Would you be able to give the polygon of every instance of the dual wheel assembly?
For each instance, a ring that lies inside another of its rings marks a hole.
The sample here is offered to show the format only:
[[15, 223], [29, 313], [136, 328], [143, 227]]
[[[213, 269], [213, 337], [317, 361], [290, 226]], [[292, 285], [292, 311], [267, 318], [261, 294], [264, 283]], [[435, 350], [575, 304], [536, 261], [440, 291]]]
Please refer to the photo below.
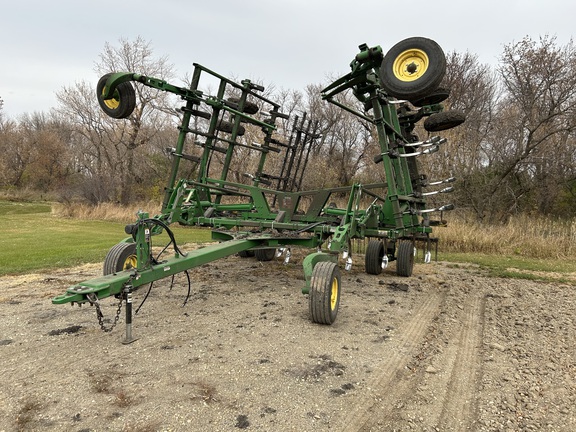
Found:
[[[337, 263], [331, 262], [319, 262], [313, 269], [309, 294], [309, 313], [312, 321], [321, 324], [332, 324], [336, 319], [340, 302], [341, 288], [341, 275]], [[386, 248], [384, 243], [380, 240], [369, 240], [365, 256], [365, 269], [367, 273], [376, 275], [381, 274], [388, 263], [388, 254], [394, 253], [394, 246], [390, 249]], [[407, 277], [412, 275], [414, 265], [415, 249], [413, 242], [408, 240], [399, 241], [396, 259], [397, 263], [397, 275]]]
[[[374, 275], [380, 275], [390, 260], [389, 256], [394, 256], [394, 243], [386, 244], [380, 240], [371, 239], [368, 244], [365, 255], [365, 267], [366, 273]], [[409, 277], [412, 275], [414, 265], [415, 249], [413, 242], [409, 240], [404, 240], [399, 242], [396, 257], [396, 272], [398, 276]]]
[[[380, 69], [380, 82], [382, 87], [390, 96], [402, 100], [406, 100], [416, 107], [439, 104], [449, 97], [451, 90], [441, 87], [446, 71], [446, 57], [441, 47], [433, 40], [421, 37], [412, 37], [399, 42], [390, 49], [384, 57]], [[429, 132], [436, 132], [453, 128], [465, 122], [465, 114], [458, 110], [448, 110], [432, 114], [424, 121], [424, 128]]]

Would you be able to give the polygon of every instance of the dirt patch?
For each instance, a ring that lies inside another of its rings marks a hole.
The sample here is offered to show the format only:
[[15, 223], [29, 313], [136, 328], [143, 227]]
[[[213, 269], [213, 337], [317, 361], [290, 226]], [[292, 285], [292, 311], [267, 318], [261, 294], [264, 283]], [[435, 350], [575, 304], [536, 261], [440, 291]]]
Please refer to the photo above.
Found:
[[[289, 265], [230, 257], [191, 271], [192, 293], [186, 307], [182, 307], [187, 295], [186, 278], [180, 275], [171, 289], [169, 280], [157, 282], [133, 323], [134, 343], [124, 346], [124, 315], [112, 333], [100, 331], [93, 306], [52, 305], [50, 299], [72, 284], [100, 274], [101, 265], [87, 265], [80, 268], [1, 279], [0, 286], [0, 366], [2, 385], [0, 396], [0, 430], [115, 431], [229, 431], [239, 429], [266, 431], [389, 431], [396, 430], [439, 431], [576, 430], [576, 351], [574, 347], [575, 288], [568, 284], [489, 278], [475, 267], [455, 268], [445, 263], [418, 264], [411, 279], [395, 277], [394, 265], [380, 277], [364, 274], [360, 256], [351, 272], [342, 272], [343, 291], [339, 316], [332, 326], [315, 325], [308, 320], [308, 298], [300, 292], [303, 284], [301, 257], [296, 253]], [[117, 299], [103, 301], [108, 326], [117, 309]], [[135, 293], [134, 303], [137, 307], [147, 292], [145, 288]]]

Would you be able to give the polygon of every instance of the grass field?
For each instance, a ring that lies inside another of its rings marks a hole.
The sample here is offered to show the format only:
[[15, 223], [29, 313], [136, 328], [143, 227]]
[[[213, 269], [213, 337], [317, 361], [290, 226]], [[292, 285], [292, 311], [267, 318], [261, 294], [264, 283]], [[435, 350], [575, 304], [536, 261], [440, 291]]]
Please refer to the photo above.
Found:
[[[95, 209], [81, 209], [81, 213], [70, 217], [62, 216], [69, 214], [46, 203], [28, 203], [0, 201], [0, 216], [4, 221], [4, 229], [0, 238], [0, 275], [25, 273], [43, 269], [70, 267], [85, 263], [102, 262], [109, 249], [125, 237], [124, 230], [125, 222], [110, 221], [105, 219], [130, 220], [133, 212], [110, 205], [105, 205]], [[439, 259], [455, 263], [471, 263], [481, 266], [494, 276], [573, 282], [576, 271], [576, 244], [576, 225], [572, 223], [521, 219], [506, 226], [492, 227], [483, 227], [457, 220], [450, 223], [448, 227], [436, 229], [434, 234], [440, 238]], [[209, 229], [171, 226], [179, 244], [211, 241]], [[168, 236], [163, 234], [154, 238], [154, 245], [162, 245], [168, 243]]]
[[[3, 219], [4, 228], [0, 237], [0, 275], [27, 273], [35, 270], [73, 266], [85, 263], [102, 262], [109, 249], [124, 238], [124, 223], [95, 220], [85, 220], [56, 217], [51, 214], [51, 204], [21, 203], [0, 201], [0, 215]], [[210, 230], [173, 226], [172, 228], [179, 244], [210, 241]], [[154, 244], [161, 245], [168, 243], [168, 236], [164, 233], [154, 238]]]

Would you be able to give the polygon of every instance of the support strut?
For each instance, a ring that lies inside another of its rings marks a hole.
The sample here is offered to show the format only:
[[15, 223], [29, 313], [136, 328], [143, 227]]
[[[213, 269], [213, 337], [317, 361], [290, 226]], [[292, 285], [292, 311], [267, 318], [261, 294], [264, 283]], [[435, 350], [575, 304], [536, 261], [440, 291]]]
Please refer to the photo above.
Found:
[[132, 294], [133, 286], [130, 284], [126, 284], [123, 291], [123, 295], [126, 303], [125, 313], [126, 317], [126, 328], [125, 339], [121, 342], [126, 345], [130, 344], [138, 339], [133, 337], [132, 332], [132, 320], [133, 316], [132, 309], [133, 305]]

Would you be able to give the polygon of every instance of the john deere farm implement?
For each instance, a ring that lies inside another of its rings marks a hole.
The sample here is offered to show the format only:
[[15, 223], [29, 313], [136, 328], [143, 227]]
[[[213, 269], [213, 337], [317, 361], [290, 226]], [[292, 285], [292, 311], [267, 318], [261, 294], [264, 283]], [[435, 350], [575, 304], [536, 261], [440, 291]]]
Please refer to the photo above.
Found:
[[[303, 261], [305, 284], [301, 291], [309, 296], [309, 317], [315, 323], [332, 324], [337, 317], [342, 287], [340, 265], [349, 270], [352, 263], [352, 240], [366, 239], [365, 270], [368, 274], [379, 275], [390, 261], [396, 261], [396, 274], [406, 277], [412, 276], [417, 243], [424, 245], [425, 261], [431, 260], [432, 228], [444, 222], [431, 216], [452, 209], [452, 204], [429, 208], [426, 200], [428, 196], [452, 191], [453, 178], [432, 180], [419, 172], [418, 157], [434, 153], [446, 140], [433, 133], [460, 125], [465, 120], [461, 112], [445, 110], [442, 104], [450, 92], [440, 88], [447, 62], [441, 48], [432, 40], [416, 37], [400, 41], [385, 54], [380, 46], [361, 45], [350, 65], [350, 71], [322, 90], [321, 98], [374, 126], [380, 151], [374, 155], [374, 170], [382, 169], [385, 182], [301, 191], [304, 172], [309, 169], [310, 151], [321, 139], [316, 121], [304, 115], [292, 118], [281, 112], [281, 106], [263, 95], [264, 88], [248, 80], [237, 83], [199, 64], [195, 64], [190, 87], [175, 86], [163, 80], [131, 72], [110, 73], [100, 79], [97, 86], [98, 101], [105, 113], [116, 119], [128, 118], [136, 107], [135, 86], [146, 86], [177, 95], [184, 101], [177, 142], [170, 150], [172, 165], [160, 213], [155, 216], [140, 211], [135, 221], [126, 226], [126, 238], [111, 248], [104, 261], [104, 275], [75, 285], [51, 300], [55, 304], [90, 304], [95, 306], [101, 327], [106, 330], [99, 302], [106, 297], [116, 297], [118, 305], [114, 326], [125, 303], [127, 344], [132, 341], [132, 292], [161, 279], [185, 273], [190, 293], [190, 269], [236, 254], [266, 262], [280, 256], [288, 263], [292, 247], [311, 250]], [[170, 227], [174, 223], [190, 226], [210, 227], [214, 244], [190, 251], [181, 250]], [[246, 183], [230, 181], [232, 162], [239, 157], [240, 150], [259, 154], [256, 170], [245, 173]], [[152, 238], [163, 232], [168, 234], [171, 243], [159, 254], [153, 251]], [[215, 95], [207, 95], [199, 88], [206, 78], [217, 82]], [[420, 120], [430, 135], [421, 141], [413, 130]], [[291, 125], [290, 133], [278, 136], [279, 120]], [[351, 92], [357, 103], [345, 104], [341, 95]], [[258, 140], [244, 139], [248, 129], [258, 132]], [[267, 170], [271, 154], [280, 161]], [[183, 176], [183, 161], [193, 175]], [[221, 163], [214, 163], [217, 155]]]

